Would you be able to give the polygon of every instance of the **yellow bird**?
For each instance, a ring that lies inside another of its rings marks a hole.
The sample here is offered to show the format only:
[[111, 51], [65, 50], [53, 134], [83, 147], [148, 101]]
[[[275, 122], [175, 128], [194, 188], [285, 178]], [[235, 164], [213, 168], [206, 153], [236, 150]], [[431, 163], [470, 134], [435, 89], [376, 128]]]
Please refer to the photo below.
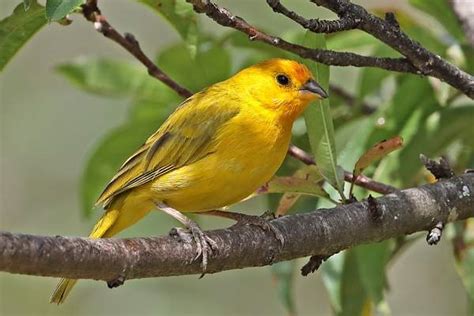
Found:
[[[208, 212], [235, 203], [248, 196], [272, 177], [284, 160], [290, 141], [293, 122], [313, 99], [328, 97], [326, 93], [316, 82], [307, 67], [295, 61], [282, 59], [272, 59], [244, 69], [225, 81], [217, 83], [186, 99], [163, 124], [121, 167], [98, 198], [97, 205], [102, 205], [106, 211], [91, 232], [89, 238], [104, 238], [113, 236], [136, 222], [154, 209], [158, 209], [172, 216], [186, 226], [197, 245], [197, 257], [201, 256], [204, 271], [208, 255], [216, 244], [203, 233], [197, 224], [181, 213], [184, 212]], [[59, 304], [65, 300], [77, 280], [61, 279], [51, 298], [51, 302]]]

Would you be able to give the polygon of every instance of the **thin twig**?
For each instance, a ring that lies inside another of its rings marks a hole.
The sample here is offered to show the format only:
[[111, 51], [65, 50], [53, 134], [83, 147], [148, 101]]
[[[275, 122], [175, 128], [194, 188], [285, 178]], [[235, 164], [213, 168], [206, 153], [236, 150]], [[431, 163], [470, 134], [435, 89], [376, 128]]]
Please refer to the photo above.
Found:
[[443, 231], [445, 224], [443, 221], [439, 221], [432, 229], [430, 229], [426, 237], [426, 242], [430, 245], [437, 245], [441, 239]]
[[420, 154], [419, 157], [421, 161], [427, 170], [431, 172], [432, 174], [437, 180], [449, 178], [455, 175], [454, 172], [450, 166], [448, 161], [445, 157], [441, 157], [438, 163], [437, 161], [427, 158], [424, 154]]
[[360, 23], [360, 19], [351, 17], [343, 17], [338, 20], [330, 20], [310, 19], [306, 19], [296, 13], [292, 11], [287, 9], [279, 0], [266, 0], [267, 4], [273, 9], [273, 11], [284, 15], [301, 25], [303, 27], [313, 32], [318, 33], [330, 33], [353, 29], [357, 27], [358, 23]]
[[[383, 183], [378, 182], [368, 177], [363, 175], [359, 175], [355, 180], [355, 184], [366, 189], [383, 194], [388, 194], [397, 191], [397, 188]], [[312, 165], [316, 163], [313, 158], [306, 152], [300, 148], [294, 145], [290, 145], [288, 150], [288, 154], [297, 159], [308, 165]], [[346, 170], [344, 173], [344, 180], [347, 182], [353, 182], [354, 175]]]
[[[218, 250], [210, 259], [208, 266], [208, 274], [227, 270], [268, 265], [275, 262], [314, 255], [325, 256], [361, 244], [379, 241], [424, 230], [435, 225], [438, 221], [446, 222], [474, 217], [474, 194], [464, 195], [458, 193], [467, 190], [474, 193], [474, 173], [464, 175], [420, 187], [400, 191], [376, 199], [377, 206], [383, 212], [379, 222], [374, 222], [368, 210], [367, 201], [338, 206], [329, 210], [318, 210], [313, 212], [284, 216], [269, 222], [281, 232], [285, 241], [283, 245], [275, 237], [271, 231], [262, 229], [253, 225], [238, 225], [231, 228], [205, 232], [218, 244]], [[25, 274], [73, 278], [94, 279], [109, 281], [115, 279], [126, 280], [140, 278], [201, 273], [200, 260], [195, 260], [196, 245], [183, 242], [170, 236], [164, 236], [145, 238], [119, 239], [114, 238], [94, 239], [71, 237], [50, 237], [5, 233], [0, 233], [0, 271]]]
[[97, 5], [97, 1], [88, 1], [82, 6], [84, 18], [94, 23], [95, 29], [106, 37], [114, 41], [124, 48], [145, 66], [151, 76], [159, 80], [175, 91], [181, 96], [186, 98], [192, 95], [190, 91], [180, 85], [172, 79], [159, 68], [153, 62], [141, 49], [139, 43], [132, 34], [127, 33], [123, 36], [107, 21], [106, 17], [102, 15]]

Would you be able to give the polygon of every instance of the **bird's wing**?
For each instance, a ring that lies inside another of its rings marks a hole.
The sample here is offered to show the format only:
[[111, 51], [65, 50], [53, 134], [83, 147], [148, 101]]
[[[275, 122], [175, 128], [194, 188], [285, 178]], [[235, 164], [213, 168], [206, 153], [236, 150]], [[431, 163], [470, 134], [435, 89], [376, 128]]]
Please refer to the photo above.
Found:
[[121, 193], [149, 182], [171, 171], [196, 162], [212, 152], [218, 130], [227, 122], [239, 113], [239, 106], [222, 106], [222, 100], [208, 96], [207, 94], [199, 93], [184, 101], [178, 108], [153, 135], [148, 138], [144, 145], [135, 152], [121, 167], [117, 173], [108, 184], [98, 199], [97, 204], [102, 204], [106, 207], [114, 197]]

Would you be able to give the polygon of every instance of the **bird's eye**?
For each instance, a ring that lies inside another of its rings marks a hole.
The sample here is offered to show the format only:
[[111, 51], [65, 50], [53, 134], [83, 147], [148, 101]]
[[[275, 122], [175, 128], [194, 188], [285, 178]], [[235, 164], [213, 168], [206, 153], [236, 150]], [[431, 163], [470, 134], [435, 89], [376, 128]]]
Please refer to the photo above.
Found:
[[276, 79], [279, 84], [284, 85], [288, 85], [290, 80], [289, 79], [286, 75], [285, 75], [279, 74], [281, 75], [277, 75]]

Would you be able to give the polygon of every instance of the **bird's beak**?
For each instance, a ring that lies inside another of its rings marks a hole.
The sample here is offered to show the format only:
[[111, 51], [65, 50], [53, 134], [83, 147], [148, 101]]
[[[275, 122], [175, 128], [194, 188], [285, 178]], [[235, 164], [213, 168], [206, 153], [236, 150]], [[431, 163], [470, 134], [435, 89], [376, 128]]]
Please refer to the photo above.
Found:
[[300, 91], [313, 93], [319, 96], [323, 99], [328, 97], [328, 95], [324, 89], [315, 81], [311, 79], [310, 79], [301, 87]]

